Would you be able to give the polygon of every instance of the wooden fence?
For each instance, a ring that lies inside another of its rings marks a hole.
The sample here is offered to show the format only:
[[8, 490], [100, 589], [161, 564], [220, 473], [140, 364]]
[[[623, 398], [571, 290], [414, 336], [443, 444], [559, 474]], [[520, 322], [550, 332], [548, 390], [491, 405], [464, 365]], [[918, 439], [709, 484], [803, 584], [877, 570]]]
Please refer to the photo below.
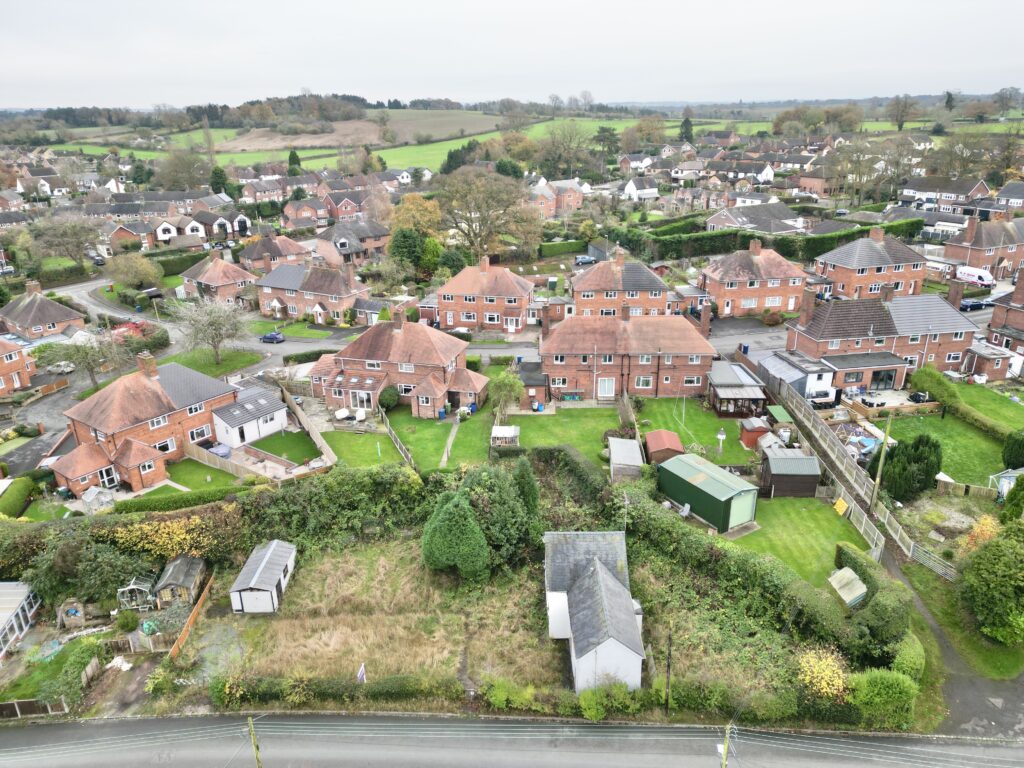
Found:
[[25, 717], [29, 717], [67, 714], [69, 710], [62, 696], [59, 704], [49, 704], [36, 699], [23, 699], [0, 702], [0, 719], [19, 719]]
[[894, 414], [900, 414], [904, 415], [913, 413], [934, 411], [941, 407], [937, 402], [915, 403], [903, 403], [874, 407], [867, 406], [855, 399], [848, 399], [844, 397], [842, 401], [843, 405], [854, 411], [859, 415], [874, 421], [890, 412]]
[[267, 462], [278, 465], [286, 469], [293, 469], [297, 464], [285, 458], [257, 448], [249, 443], [240, 447], [240, 450], [247, 455], [257, 460]]
[[414, 470], [418, 470], [410, 452], [404, 445], [396, 433], [391, 426], [389, 421], [382, 409], [378, 408], [378, 414], [382, 424], [383, 424], [387, 433], [393, 442], [402, 457]]
[[245, 466], [218, 456], [191, 443], [186, 443], [184, 447], [185, 455], [207, 466], [225, 471], [239, 478], [256, 477], [266, 481], [265, 477]]
[[998, 497], [998, 489], [944, 480], [938, 480], [937, 485], [938, 494], [953, 496], [974, 496], [995, 501]]
[[338, 457], [322, 436], [320, 432], [283, 385], [281, 390], [285, 403], [292, 414], [311, 438], [328, 465], [332, 466], [338, 462]]
[[171, 659], [175, 659], [178, 655], [190, 635], [193, 628], [209, 596], [215, 577], [211, 575], [203, 591], [198, 599], [175, 642], [170, 648], [169, 655]]

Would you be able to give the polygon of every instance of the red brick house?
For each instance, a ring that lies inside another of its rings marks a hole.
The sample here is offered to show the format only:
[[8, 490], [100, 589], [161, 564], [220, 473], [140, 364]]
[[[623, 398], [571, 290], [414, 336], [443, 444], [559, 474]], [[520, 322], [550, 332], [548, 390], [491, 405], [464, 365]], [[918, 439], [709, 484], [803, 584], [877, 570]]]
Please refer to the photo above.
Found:
[[622, 318], [570, 316], [555, 327], [540, 342], [541, 364], [553, 399], [577, 398], [582, 399], [613, 400], [624, 393], [649, 397], [678, 397], [699, 395], [705, 392], [711, 364], [716, 352], [692, 322], [684, 316], [631, 316], [627, 313]]
[[944, 253], [945, 259], [972, 267], [987, 270], [998, 280], [1012, 276], [1021, 267], [1021, 260], [1024, 255], [1024, 219], [979, 221], [977, 217], [970, 217], [965, 230], [946, 241]]
[[183, 287], [186, 297], [212, 299], [222, 303], [233, 304], [241, 302], [241, 295], [246, 286], [254, 284], [258, 277], [239, 266], [217, 256], [213, 256], [194, 265], [182, 273]]
[[166, 478], [165, 462], [184, 459], [184, 446], [210, 438], [214, 434], [213, 410], [235, 401], [236, 387], [174, 363], [158, 367], [155, 360], [147, 351], [138, 356], [139, 371], [123, 376], [64, 413], [77, 446], [51, 464], [59, 485], [67, 486], [76, 496], [95, 485], [112, 488], [124, 483], [136, 491], [155, 485]]
[[285, 204], [283, 211], [284, 227], [291, 229], [311, 226], [320, 227], [327, 226], [329, 215], [327, 205], [321, 200], [315, 198], [298, 201], [290, 201]]
[[263, 236], [247, 245], [239, 254], [239, 264], [250, 272], [268, 272], [280, 265], [288, 263], [297, 264], [303, 264], [312, 253], [309, 248], [285, 236]]
[[331, 192], [321, 198], [327, 208], [329, 217], [338, 220], [351, 219], [365, 212], [370, 192], [363, 190], [345, 190], [343, 191]]
[[637, 261], [627, 260], [624, 248], [615, 248], [612, 260], [599, 262], [572, 279], [572, 296], [576, 315], [585, 317], [592, 316], [621, 317], [624, 304], [628, 304], [632, 316], [670, 314], [679, 308], [670, 306], [669, 296], [670, 290], [661, 278], [645, 265]]
[[353, 266], [349, 265], [346, 271], [302, 265], [285, 264], [277, 267], [256, 281], [260, 311], [265, 316], [280, 319], [296, 319], [308, 315], [318, 324], [323, 324], [329, 317], [338, 322], [343, 319], [345, 311], [353, 306], [358, 297], [369, 298], [370, 288], [356, 281]]
[[322, 356], [310, 373], [314, 395], [324, 397], [329, 408], [372, 409], [377, 407], [380, 392], [387, 386], [396, 386], [401, 402], [410, 404], [414, 417], [436, 419], [441, 409], [480, 406], [486, 398], [487, 377], [469, 370], [465, 367], [465, 354], [468, 343], [424, 324], [404, 322], [402, 313], [397, 313], [394, 320], [376, 323], [338, 353]]
[[34, 360], [18, 345], [5, 339], [0, 339], [0, 395], [8, 395], [18, 390], [27, 388], [31, 386], [31, 377], [34, 370]]
[[749, 241], [748, 249], [711, 259], [708, 266], [702, 270], [699, 285], [717, 305], [720, 316], [743, 316], [765, 312], [786, 312], [798, 309], [807, 275], [798, 264], [788, 261], [773, 249], [763, 249], [759, 239]]
[[991, 189], [983, 179], [964, 177], [954, 179], [938, 176], [911, 176], [905, 184], [900, 197], [900, 203], [921, 210], [935, 210], [946, 213], [963, 214], [965, 206], [975, 198], [991, 196]]
[[815, 271], [830, 282], [824, 287], [824, 294], [855, 299], [881, 295], [883, 286], [892, 286], [894, 296], [910, 296], [920, 294], [925, 277], [925, 258], [897, 239], [886, 235], [881, 228], [873, 227], [867, 236], [845, 244], [818, 257], [815, 261]]
[[808, 289], [803, 293], [800, 318], [787, 323], [787, 350], [800, 352], [811, 359], [820, 360], [837, 371], [834, 380], [836, 387], [875, 390], [900, 389], [904, 386], [907, 374], [929, 363], [940, 370], [960, 371], [977, 327], [943, 298], [936, 295], [892, 296], [892, 286], [884, 286], [880, 297], [846, 301], [828, 301], [816, 307], [813, 289]]
[[989, 325], [988, 339], [993, 345], [1020, 354], [1024, 354], [1024, 280], [1019, 279], [1012, 293], [1001, 296], [994, 301], [993, 313]]
[[268, 181], [255, 181], [244, 184], [239, 199], [239, 203], [254, 203], [274, 201], [277, 202], [282, 202], [285, 197], [281, 184], [276, 180]]
[[82, 314], [66, 306], [43, 295], [40, 283], [34, 279], [25, 283], [25, 293], [14, 298], [0, 309], [0, 320], [7, 332], [14, 333], [26, 339], [36, 339], [63, 333], [69, 330], [85, 329], [85, 319]]
[[379, 260], [386, 254], [390, 236], [390, 228], [372, 219], [361, 217], [338, 222], [316, 236], [314, 263], [335, 268], [340, 268], [349, 263], [359, 266]]
[[441, 329], [463, 327], [479, 330], [505, 331], [511, 333], [520, 332], [526, 324], [529, 306], [533, 295], [533, 284], [524, 278], [516, 275], [506, 268], [490, 266], [489, 257], [481, 257], [478, 265], [465, 267], [438, 290], [438, 316]]

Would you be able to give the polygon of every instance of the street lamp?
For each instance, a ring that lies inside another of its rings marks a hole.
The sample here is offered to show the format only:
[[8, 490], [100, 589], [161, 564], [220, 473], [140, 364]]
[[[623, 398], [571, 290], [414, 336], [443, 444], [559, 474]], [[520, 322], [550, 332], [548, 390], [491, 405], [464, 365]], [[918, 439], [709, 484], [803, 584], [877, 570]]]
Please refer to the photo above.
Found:
[[724, 427], [718, 430], [716, 437], [718, 441], [718, 454], [721, 455], [724, 449], [724, 442], [727, 437]]

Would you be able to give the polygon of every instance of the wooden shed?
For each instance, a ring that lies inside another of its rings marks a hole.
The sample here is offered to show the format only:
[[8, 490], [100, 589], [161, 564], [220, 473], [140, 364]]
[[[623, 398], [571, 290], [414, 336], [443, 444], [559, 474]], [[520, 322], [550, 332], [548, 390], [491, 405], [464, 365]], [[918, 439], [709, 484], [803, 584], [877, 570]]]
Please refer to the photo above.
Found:
[[658, 489], [676, 504], [689, 509], [691, 513], [714, 526], [719, 533], [724, 533], [736, 527], [754, 521], [758, 489], [741, 478], [699, 456], [692, 454], [685, 454], [673, 458], [658, 466]]
[[277, 611], [295, 566], [296, 550], [294, 545], [284, 541], [275, 539], [253, 550], [231, 588], [230, 595], [232, 610], [236, 613], [273, 613]]
[[740, 420], [740, 442], [747, 448], [752, 450], [756, 448], [758, 443], [758, 439], [763, 435], [771, 431], [771, 427], [766, 419], [759, 417], [748, 417]]
[[642, 470], [645, 463], [642, 451], [637, 440], [608, 437], [611, 478], [613, 482], [621, 480], [637, 478], [641, 476]]
[[186, 555], [179, 555], [167, 563], [155, 587], [156, 600], [157, 608], [161, 610], [173, 604], [182, 602], [193, 603], [199, 595], [206, 572], [206, 565], [202, 559]]
[[790, 497], [814, 497], [821, 474], [821, 467], [817, 457], [805, 455], [801, 450], [781, 447], [771, 447], [766, 449], [762, 460], [761, 483], [762, 488], [767, 488], [771, 497], [781, 496]]
[[648, 432], [645, 436], [645, 445], [648, 462], [652, 464], [660, 464], [675, 456], [684, 454], [685, 450], [677, 433], [670, 430], [658, 429]]

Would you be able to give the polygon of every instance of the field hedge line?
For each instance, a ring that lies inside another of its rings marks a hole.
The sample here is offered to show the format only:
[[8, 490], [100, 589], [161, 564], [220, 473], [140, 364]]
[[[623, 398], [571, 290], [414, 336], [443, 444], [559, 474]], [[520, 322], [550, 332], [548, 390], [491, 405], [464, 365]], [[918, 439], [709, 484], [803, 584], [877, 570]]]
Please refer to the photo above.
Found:
[[223, 500], [230, 496], [242, 494], [251, 489], [237, 486], [220, 487], [203, 489], [162, 496], [139, 496], [134, 498], [116, 501], [114, 505], [114, 513], [157, 512], [164, 512], [188, 508]]

